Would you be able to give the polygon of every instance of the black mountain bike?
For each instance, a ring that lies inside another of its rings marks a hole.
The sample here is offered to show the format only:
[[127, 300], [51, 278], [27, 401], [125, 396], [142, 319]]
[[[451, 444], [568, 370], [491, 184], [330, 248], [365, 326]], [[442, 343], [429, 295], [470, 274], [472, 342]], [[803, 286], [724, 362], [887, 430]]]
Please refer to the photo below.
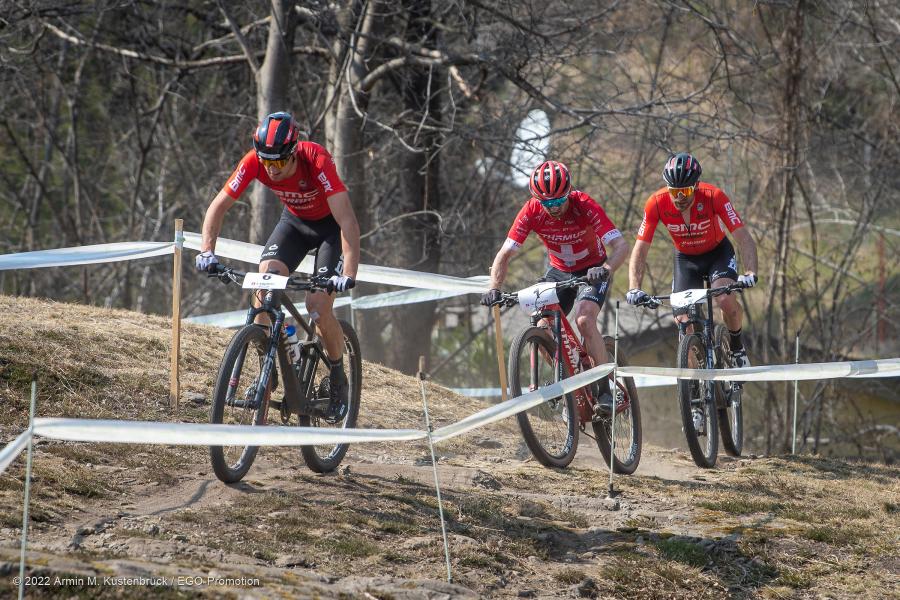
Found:
[[[224, 282], [244, 282], [244, 287], [259, 290], [260, 307], [249, 309], [245, 325], [234, 334], [226, 350], [217, 375], [210, 414], [210, 423], [267, 426], [269, 409], [278, 410], [282, 424], [310, 427], [355, 428], [359, 412], [362, 374], [360, 347], [357, 334], [349, 323], [339, 320], [344, 336], [344, 367], [349, 385], [347, 405], [330, 406], [330, 369], [326, 354], [314, 326], [304, 319], [283, 290], [288, 289], [313, 293], [334, 291], [325, 278], [287, 277], [270, 274], [244, 273], [219, 264], [209, 276], [220, 278]], [[212, 467], [217, 477], [225, 483], [233, 483], [242, 479], [252, 465], [258, 450], [256, 446], [236, 447], [210, 446]], [[347, 451], [349, 444], [300, 446], [305, 464], [315, 472], [328, 472], [337, 468]], [[285, 308], [306, 336], [299, 340], [299, 360], [293, 361], [288, 353], [284, 325], [286, 317]], [[255, 316], [267, 312], [271, 323], [270, 327], [254, 324]], [[280, 383], [283, 395], [280, 402], [271, 398]]]
[[[702, 468], [713, 468], [717, 459], [719, 434], [726, 453], [732, 456], [740, 456], [743, 444], [742, 382], [678, 379], [678, 396], [684, 433], [694, 462]], [[730, 350], [730, 337], [725, 326], [721, 324], [715, 325], [713, 318], [713, 297], [744, 289], [745, 285], [739, 283], [710, 289], [708, 279], [704, 278], [705, 288], [691, 289], [664, 296], [652, 296], [642, 305], [656, 309], [666, 300], [675, 308], [688, 308], [688, 321], [679, 324], [678, 367], [697, 369], [734, 368]]]

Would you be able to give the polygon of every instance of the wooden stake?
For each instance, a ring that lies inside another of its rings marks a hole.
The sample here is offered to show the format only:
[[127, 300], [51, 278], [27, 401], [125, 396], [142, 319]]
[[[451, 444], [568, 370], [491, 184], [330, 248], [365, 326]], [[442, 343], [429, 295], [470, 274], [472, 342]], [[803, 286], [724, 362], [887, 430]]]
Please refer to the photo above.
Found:
[[179, 411], [180, 387], [180, 374], [179, 370], [180, 360], [180, 311], [181, 289], [182, 252], [184, 239], [183, 230], [183, 219], [175, 219], [175, 239], [173, 263], [172, 332], [170, 387], [170, 406], [174, 406], [175, 412]]
[[495, 305], [492, 307], [495, 327], [495, 336], [501, 392], [501, 397], [502, 401], [507, 401], [507, 377], [504, 358], [505, 358], [501, 324], [500, 305]]

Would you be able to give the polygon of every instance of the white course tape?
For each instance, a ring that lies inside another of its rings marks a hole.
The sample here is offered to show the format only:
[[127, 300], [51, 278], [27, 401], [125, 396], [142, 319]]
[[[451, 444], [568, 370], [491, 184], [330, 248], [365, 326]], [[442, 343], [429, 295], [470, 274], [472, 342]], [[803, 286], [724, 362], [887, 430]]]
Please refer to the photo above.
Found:
[[436, 442], [460, 435], [474, 429], [503, 419], [566, 393], [569, 393], [609, 374], [615, 366], [612, 362], [600, 365], [551, 385], [529, 392], [473, 414], [456, 423], [439, 428], [433, 432], [432, 439]]
[[623, 376], [668, 377], [722, 381], [783, 381], [828, 379], [848, 377], [900, 377], [900, 358], [886, 359], [824, 363], [775, 365], [751, 367], [740, 369], [682, 369], [676, 368], [631, 366], [619, 368], [618, 374]]
[[[677, 378], [673, 377], [656, 377], [634, 376], [633, 380], [636, 388], [642, 388], [668, 386], [673, 386], [677, 384]], [[501, 397], [501, 391], [499, 387], [495, 388], [447, 388], [452, 391], [461, 395], [469, 397]], [[622, 369], [617, 373], [622, 374]]]
[[0, 453], [0, 474], [2, 474], [6, 469], [24, 449], [27, 445], [32, 433], [30, 428], [21, 434], [14, 440], [7, 445]]
[[[358, 269], [357, 280], [362, 281], [422, 289], [464, 293], [483, 293], [489, 280], [488, 276], [480, 276], [465, 278], [380, 266], [361, 264]], [[216, 255], [254, 264], [258, 263], [263, 250], [262, 246], [223, 238], [219, 238], [216, 243]], [[200, 234], [192, 232], [185, 232], [185, 248], [200, 250]], [[312, 271], [314, 258], [307, 255], [296, 270], [308, 273]]]
[[174, 246], [173, 242], [122, 242], [114, 243], [36, 251], [4, 255], [0, 255], [0, 270], [24, 269], [116, 262], [128, 260], [133, 260], [172, 254]]
[[35, 418], [34, 434], [55, 439], [75, 441], [185, 445], [209, 445], [294, 446], [324, 444], [354, 443], [399, 440], [403, 441], [423, 439], [427, 436], [424, 431], [408, 429], [339, 429], [304, 427], [265, 427], [242, 425], [220, 425], [208, 424], [54, 418]]
[[[431, 290], [402, 290], [367, 296], [351, 300], [349, 296], [338, 297], [334, 304], [335, 308], [351, 304], [356, 309], [367, 309], [401, 305], [443, 299], [460, 295], [458, 292], [451, 292]], [[240, 310], [221, 313], [191, 317], [183, 319], [185, 323], [204, 324], [228, 328], [238, 327], [244, 324], [246, 320], [247, 310]], [[303, 316], [307, 314], [303, 306], [297, 308]]]

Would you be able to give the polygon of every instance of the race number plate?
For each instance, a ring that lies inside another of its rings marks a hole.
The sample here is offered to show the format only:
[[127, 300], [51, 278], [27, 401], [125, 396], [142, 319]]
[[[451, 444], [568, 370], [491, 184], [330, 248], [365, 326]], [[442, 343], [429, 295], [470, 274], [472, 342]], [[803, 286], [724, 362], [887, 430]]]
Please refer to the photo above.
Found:
[[702, 301], [706, 298], [708, 291], [707, 289], [691, 289], [680, 292], [672, 293], [670, 297], [671, 306], [675, 308], [683, 308]]
[[530, 314], [547, 306], [559, 302], [556, 290], [556, 282], [542, 282], [518, 292], [519, 307], [528, 314]]
[[245, 289], [260, 289], [264, 290], [279, 289], [286, 289], [289, 277], [279, 275], [270, 273], [248, 273], [244, 278], [242, 286]]

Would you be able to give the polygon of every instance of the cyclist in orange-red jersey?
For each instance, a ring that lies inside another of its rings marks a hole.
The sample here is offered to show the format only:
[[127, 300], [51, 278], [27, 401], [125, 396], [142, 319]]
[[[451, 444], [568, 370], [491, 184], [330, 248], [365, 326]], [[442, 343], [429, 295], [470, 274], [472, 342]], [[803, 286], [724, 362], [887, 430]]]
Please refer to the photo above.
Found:
[[[254, 178], [272, 190], [284, 205], [281, 217], [266, 243], [259, 264], [259, 272], [290, 275], [311, 250], [316, 250], [314, 273], [329, 279], [337, 293], [354, 288], [360, 253], [360, 235], [358, 223], [345, 186], [337, 175], [333, 159], [323, 147], [313, 142], [299, 141], [299, 127], [288, 112], [275, 112], [263, 119], [253, 135], [254, 148], [247, 152], [207, 209], [202, 227], [201, 253], [196, 257], [196, 267], [205, 272], [218, 262], [214, 251], [225, 213], [239, 198]], [[311, 319], [319, 328], [330, 363], [331, 404], [327, 410], [338, 417], [347, 406], [348, 384], [343, 367], [344, 334], [333, 312], [334, 293], [307, 294], [306, 306]], [[261, 312], [256, 321], [266, 325], [269, 317]]]
[[[703, 287], [703, 276], [708, 277], [711, 287], [727, 286], [738, 281], [750, 287], [756, 283], [757, 259], [756, 245], [727, 195], [715, 186], [699, 181], [702, 170], [698, 160], [688, 153], [678, 153], [667, 161], [663, 174], [667, 186], [654, 193], [646, 202], [643, 218], [631, 256], [629, 268], [630, 290], [626, 297], [629, 304], [638, 305], [649, 296], [641, 288], [647, 255], [657, 224], [662, 223], [670, 233], [675, 246], [673, 292]], [[730, 346], [735, 365], [739, 367], [751, 366], [741, 339], [742, 319], [741, 305], [732, 294], [715, 297], [724, 321], [730, 333]], [[735, 251], [722, 228], [722, 222], [734, 237], [746, 268], [744, 274], [738, 275]], [[680, 321], [686, 320], [686, 310], [675, 310], [675, 317]]]

